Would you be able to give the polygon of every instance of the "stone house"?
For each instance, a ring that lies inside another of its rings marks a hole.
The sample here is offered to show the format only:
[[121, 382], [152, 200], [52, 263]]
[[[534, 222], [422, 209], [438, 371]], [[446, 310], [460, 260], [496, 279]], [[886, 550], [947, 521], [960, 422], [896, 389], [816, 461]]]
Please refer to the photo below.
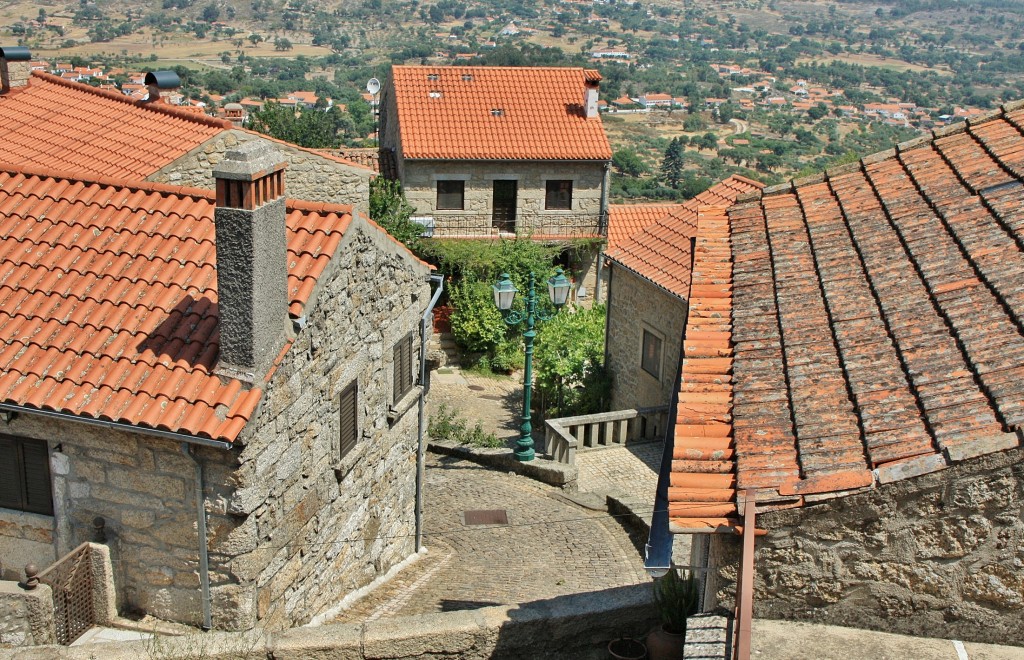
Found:
[[731, 604], [739, 557], [739, 505], [754, 500], [760, 530], [750, 564], [755, 578], [753, 616], [790, 618], [908, 633], [1024, 645], [1024, 317], [1024, 228], [1022, 224], [1024, 129], [1024, 101], [963, 124], [943, 129], [852, 164], [746, 196], [729, 208], [704, 207], [698, 221], [683, 363], [675, 402], [672, 460], [663, 464], [658, 489], [668, 515], [659, 522], [673, 532], [708, 534], [706, 558], [713, 573], [706, 593], [711, 603]]
[[610, 206], [606, 266], [602, 271], [607, 298], [606, 364], [613, 377], [611, 410], [668, 406], [676, 387], [676, 377], [690, 292], [691, 242], [696, 232], [697, 209], [703, 204], [731, 204], [739, 195], [760, 189], [763, 184], [734, 174], [683, 204], [616, 204]]
[[[13, 165], [49, 168], [90, 177], [108, 177], [165, 183], [211, 189], [214, 183], [213, 170], [229, 150], [250, 140], [271, 144], [287, 159], [286, 184], [293, 198], [354, 206], [355, 211], [367, 211], [372, 169], [323, 151], [301, 148], [237, 126], [232, 121], [187, 111], [159, 101], [147, 104], [120, 94], [29, 69], [30, 61], [2, 56], [15, 51], [0, 48], [0, 70], [9, 82], [0, 87], [0, 142], [6, 146], [0, 160]], [[61, 126], [59, 135], [51, 127]]]
[[[572, 68], [444, 66], [394, 66], [381, 92], [380, 127], [382, 156], [393, 160], [393, 167], [383, 168], [401, 181], [405, 195], [435, 238], [480, 238], [523, 237], [559, 243], [582, 238], [604, 238], [607, 233], [607, 205], [611, 152], [597, 109], [600, 76], [597, 71]], [[572, 266], [578, 284], [592, 291], [596, 281], [596, 250], [592, 250]]]
[[429, 268], [377, 226], [347, 206], [284, 199], [285, 161], [265, 141], [237, 144], [215, 167], [216, 192], [156, 183], [98, 179], [13, 165], [0, 165], [0, 299], [0, 549], [5, 577], [12, 578], [29, 561], [42, 567], [93, 536], [100, 518], [110, 551], [119, 608], [170, 620], [225, 629], [280, 628], [301, 624], [414, 553], [417, 422], [418, 325], [430, 299]]

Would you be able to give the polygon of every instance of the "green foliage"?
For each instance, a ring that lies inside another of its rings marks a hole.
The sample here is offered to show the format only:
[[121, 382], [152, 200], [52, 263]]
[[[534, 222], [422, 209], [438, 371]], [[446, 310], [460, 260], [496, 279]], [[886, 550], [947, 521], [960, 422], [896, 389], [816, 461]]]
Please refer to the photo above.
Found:
[[637, 177], [648, 172], [649, 169], [633, 148], [617, 150], [613, 155], [612, 160], [613, 166], [621, 173], [633, 177]]
[[422, 226], [410, 220], [414, 207], [406, 200], [399, 181], [378, 176], [370, 182], [369, 211], [370, 218], [379, 224], [394, 237], [412, 249], [418, 244], [420, 236], [423, 230]]
[[492, 432], [485, 431], [478, 420], [471, 428], [458, 411], [448, 408], [446, 404], [441, 404], [435, 414], [429, 418], [427, 433], [433, 440], [450, 441], [459, 444], [487, 448], [495, 448], [504, 446], [504, 442]]
[[494, 372], [509, 373], [524, 368], [525, 364], [525, 357], [524, 346], [520, 338], [516, 337], [504, 339], [495, 346], [489, 360], [489, 367]]
[[552, 270], [552, 260], [564, 246], [542, 244], [526, 238], [507, 240], [473, 240], [457, 239], [451, 240], [433, 239], [422, 246], [421, 255], [424, 259], [438, 266], [441, 271], [452, 277], [469, 277], [492, 284], [504, 272], [510, 273], [512, 280], [521, 291], [525, 289], [529, 273], [534, 272], [540, 275]]
[[692, 573], [688, 572], [685, 578], [681, 577], [676, 569], [672, 568], [662, 577], [653, 582], [656, 603], [663, 623], [667, 631], [676, 634], [683, 634], [686, 630], [686, 619], [690, 616], [697, 613], [699, 602], [698, 586]]
[[294, 143], [307, 148], [331, 148], [339, 146], [339, 132], [345, 127], [345, 117], [336, 106], [326, 110], [311, 108], [304, 108], [298, 113], [275, 102], [268, 101], [262, 110], [254, 111], [249, 117], [249, 127], [259, 132], [264, 133], [281, 140]]
[[469, 352], [489, 352], [505, 339], [507, 328], [501, 313], [494, 305], [491, 284], [469, 277], [461, 280], [450, 289], [450, 299], [454, 309], [450, 318], [452, 334], [459, 345]]
[[595, 305], [590, 309], [565, 310], [544, 325], [539, 332], [534, 351], [534, 374], [538, 392], [541, 396], [545, 417], [587, 414], [601, 412], [606, 408], [611, 388], [611, 379], [604, 367], [604, 338], [606, 309], [604, 305]]
[[683, 156], [684, 150], [683, 144], [680, 138], [673, 138], [665, 152], [661, 167], [661, 174], [666, 183], [673, 188], [678, 187], [683, 172], [684, 164]]

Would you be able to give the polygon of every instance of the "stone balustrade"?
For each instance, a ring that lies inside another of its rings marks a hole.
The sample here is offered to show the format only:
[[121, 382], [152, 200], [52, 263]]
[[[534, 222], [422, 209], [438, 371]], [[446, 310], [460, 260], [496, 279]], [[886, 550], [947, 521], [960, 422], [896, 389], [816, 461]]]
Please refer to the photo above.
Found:
[[668, 405], [646, 408], [630, 409], [587, 415], [546, 420], [545, 445], [548, 457], [555, 461], [575, 466], [576, 452], [594, 448], [617, 445], [625, 445], [631, 442], [661, 440], [667, 425]]

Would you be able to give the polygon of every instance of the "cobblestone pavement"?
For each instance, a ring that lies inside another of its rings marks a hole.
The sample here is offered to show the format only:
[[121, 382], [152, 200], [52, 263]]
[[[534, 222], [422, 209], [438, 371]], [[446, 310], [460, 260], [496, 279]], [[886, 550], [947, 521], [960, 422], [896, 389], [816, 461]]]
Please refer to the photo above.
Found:
[[[493, 470], [451, 457], [428, 455], [425, 485], [424, 544], [428, 549], [427, 555], [339, 615], [338, 621], [355, 621], [521, 602], [648, 582], [638, 547], [645, 540], [632, 538], [619, 522], [606, 514], [583, 508], [564, 499], [557, 489], [527, 478]], [[508, 516], [508, 526], [465, 526], [462, 512], [477, 509], [506, 509]]]
[[601, 448], [577, 453], [577, 465], [579, 469], [578, 490], [585, 492], [619, 492], [628, 494], [639, 500], [653, 504], [659, 469], [664, 446], [663, 442], [646, 442], [620, 447]]

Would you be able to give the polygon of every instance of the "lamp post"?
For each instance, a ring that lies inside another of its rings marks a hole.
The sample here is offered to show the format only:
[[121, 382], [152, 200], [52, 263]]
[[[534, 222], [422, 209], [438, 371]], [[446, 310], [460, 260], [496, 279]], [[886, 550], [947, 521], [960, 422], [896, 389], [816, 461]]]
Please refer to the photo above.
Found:
[[[526, 330], [523, 334], [525, 345], [525, 359], [524, 388], [521, 435], [517, 441], [514, 453], [517, 459], [524, 462], [534, 460], [535, 454], [532, 433], [531, 410], [533, 342], [536, 335], [534, 328], [536, 320], [550, 320], [555, 314], [547, 315], [537, 311], [537, 297], [535, 291], [535, 276], [531, 271], [525, 307], [523, 311], [510, 311], [514, 297], [518, 290], [511, 281], [508, 273], [502, 274], [498, 283], [492, 287], [496, 306], [502, 313], [505, 322], [510, 326], [526, 321]], [[547, 280], [549, 296], [557, 314], [560, 309], [566, 302], [571, 285], [560, 267], [553, 276]]]

